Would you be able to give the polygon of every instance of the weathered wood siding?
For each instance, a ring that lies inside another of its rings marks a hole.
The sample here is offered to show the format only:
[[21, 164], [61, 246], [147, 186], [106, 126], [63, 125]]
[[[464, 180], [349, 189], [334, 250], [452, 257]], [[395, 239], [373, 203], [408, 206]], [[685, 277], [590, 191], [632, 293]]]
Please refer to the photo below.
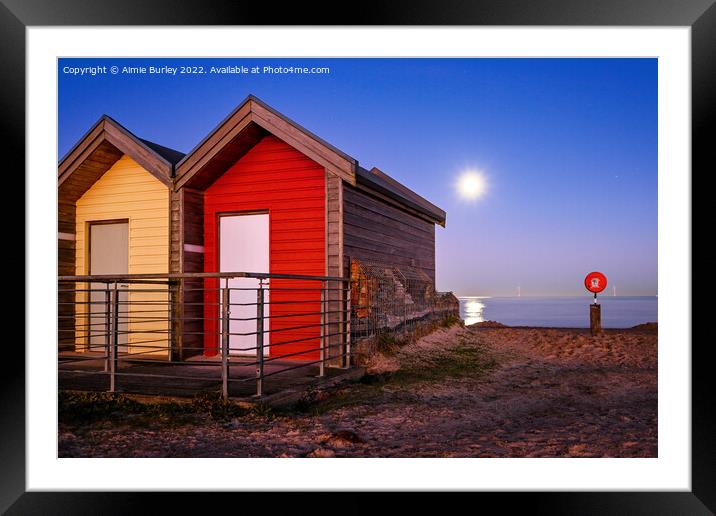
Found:
[[[128, 156], [123, 156], [88, 190], [76, 201], [75, 274], [80, 275], [90, 274], [88, 259], [89, 249], [87, 240], [89, 223], [95, 221], [125, 219], [129, 220], [129, 274], [156, 273], [167, 273], [169, 265], [169, 188]], [[144, 333], [158, 330], [167, 331], [167, 324], [163, 322], [142, 323], [134, 322], [129, 329], [129, 340], [129, 352], [147, 351], [146, 347], [138, 348], [140, 341], [161, 339], [156, 333]], [[167, 293], [133, 293], [130, 286], [130, 302], [143, 301], [166, 302]], [[162, 353], [166, 353], [168, 341], [150, 344]], [[78, 333], [78, 343], [81, 348], [85, 339], [81, 329]], [[145, 309], [147, 305], [130, 305], [134, 312]], [[78, 316], [78, 321], [82, 320], [86, 322], [86, 318]]]
[[58, 201], [58, 275], [74, 275], [76, 268], [75, 258], [76, 218], [76, 208], [74, 202]]
[[[343, 212], [343, 180], [326, 169], [326, 184], [327, 200], [326, 205], [327, 249], [327, 276], [344, 277], [343, 262], [343, 226], [342, 222]], [[344, 295], [342, 291], [343, 284], [339, 282], [330, 282], [326, 293], [327, 307], [325, 334], [329, 336], [326, 338], [327, 352], [327, 357], [340, 357], [346, 350], [341, 344], [343, 340], [341, 332], [345, 331], [345, 316], [340, 312], [346, 308]], [[341, 366], [341, 360], [330, 360], [327, 365], [334, 366]]]
[[342, 202], [342, 197], [343, 181], [332, 173], [326, 170], [326, 229], [328, 246], [326, 247], [327, 273], [328, 276], [342, 276], [343, 266], [342, 260], [343, 252], [342, 248], [343, 238], [342, 213], [343, 209]]
[[[75, 275], [75, 240], [76, 236], [75, 215], [75, 202], [58, 201], [58, 276]], [[60, 350], [73, 350], [75, 343], [74, 333], [75, 329], [75, 311], [73, 302], [76, 297], [71, 290], [73, 284], [63, 283], [58, 285], [58, 344]]]
[[[218, 271], [218, 213], [230, 213], [268, 211], [270, 223], [270, 273], [279, 274], [326, 275], [326, 227], [325, 222], [326, 184], [325, 169], [277, 137], [270, 135], [265, 137], [232, 166], [207, 189], [204, 195], [204, 220], [205, 271], [212, 272]], [[320, 324], [320, 315], [271, 318], [271, 345], [301, 339], [306, 340], [272, 349], [270, 354], [288, 354], [319, 348], [319, 327], [282, 331], [278, 329]], [[298, 312], [311, 313], [320, 312], [320, 291], [308, 292], [277, 290], [271, 293], [271, 316], [289, 315]], [[218, 296], [217, 291], [207, 291], [205, 298], [205, 343], [207, 354], [216, 354], [218, 345], [218, 323], [216, 319]], [[299, 282], [276, 279], [271, 279], [270, 288], [317, 288], [317, 282]], [[317, 350], [291, 357], [297, 359], [314, 359], [318, 357]], [[215, 287], [216, 281], [206, 280], [207, 287]]]
[[379, 264], [412, 266], [421, 269], [434, 281], [435, 277], [435, 224], [398, 208], [366, 192], [343, 183], [343, 251], [345, 256]]
[[[204, 193], [188, 188], [181, 188], [178, 193], [181, 209], [177, 216], [181, 222], [177, 230], [177, 254], [181, 258], [178, 272], [204, 272]], [[202, 289], [204, 280], [186, 279], [181, 286], [182, 312], [183, 318], [180, 343], [182, 358], [203, 354], [204, 349], [203, 340], [203, 296]]]

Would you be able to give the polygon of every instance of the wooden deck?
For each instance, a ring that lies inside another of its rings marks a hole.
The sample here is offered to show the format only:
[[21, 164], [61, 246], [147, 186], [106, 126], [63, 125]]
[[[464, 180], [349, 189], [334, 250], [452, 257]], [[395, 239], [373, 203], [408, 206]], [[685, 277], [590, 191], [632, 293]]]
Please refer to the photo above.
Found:
[[[201, 392], [221, 392], [221, 363], [219, 359], [197, 357], [182, 363], [173, 363], [161, 358], [154, 359], [145, 357], [141, 361], [127, 357], [120, 360], [116, 378], [116, 392], [156, 396], [193, 397]], [[285, 392], [306, 389], [309, 385], [340, 378], [350, 370], [326, 367], [324, 379], [318, 378], [319, 368], [316, 364], [288, 370], [299, 365], [299, 361], [277, 360], [265, 363], [264, 370], [263, 397], [275, 397]], [[110, 375], [104, 371], [104, 359], [99, 356], [78, 358], [78, 353], [61, 353], [59, 364], [58, 382], [60, 390], [109, 391]], [[256, 387], [256, 365], [244, 365], [250, 359], [242, 361], [235, 359], [230, 365], [229, 397], [236, 399], [255, 399]]]

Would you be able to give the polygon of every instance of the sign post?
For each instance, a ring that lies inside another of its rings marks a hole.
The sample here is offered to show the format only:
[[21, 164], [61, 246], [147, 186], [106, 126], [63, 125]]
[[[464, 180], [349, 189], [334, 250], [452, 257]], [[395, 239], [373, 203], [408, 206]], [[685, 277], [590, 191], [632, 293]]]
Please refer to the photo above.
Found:
[[597, 294], [605, 289], [607, 285], [607, 278], [603, 273], [594, 271], [596, 272], [591, 272], [585, 277], [584, 282], [586, 289], [594, 294], [594, 300], [590, 307], [590, 329], [592, 336], [601, 333], [601, 306], [597, 302]]

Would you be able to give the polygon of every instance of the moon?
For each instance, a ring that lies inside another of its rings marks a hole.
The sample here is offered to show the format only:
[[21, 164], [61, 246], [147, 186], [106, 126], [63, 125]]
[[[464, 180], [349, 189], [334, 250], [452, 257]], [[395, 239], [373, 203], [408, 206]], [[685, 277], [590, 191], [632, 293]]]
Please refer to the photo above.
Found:
[[476, 200], [484, 196], [487, 189], [487, 182], [484, 174], [476, 171], [466, 171], [458, 178], [457, 187], [458, 193], [460, 197], [466, 200]]

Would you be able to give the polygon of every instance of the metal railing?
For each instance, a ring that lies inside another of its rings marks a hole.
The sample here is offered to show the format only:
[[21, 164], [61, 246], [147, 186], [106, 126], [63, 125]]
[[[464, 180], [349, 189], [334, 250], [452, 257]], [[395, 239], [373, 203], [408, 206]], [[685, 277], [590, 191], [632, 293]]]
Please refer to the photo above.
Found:
[[452, 292], [437, 292], [434, 287], [434, 281], [422, 270], [415, 267], [388, 265], [351, 259], [350, 266], [352, 300], [351, 307], [351, 327], [353, 339], [365, 338], [384, 332], [393, 333], [411, 331], [419, 324], [428, 320], [435, 320], [447, 316], [459, 317], [459, 302]]
[[[337, 277], [238, 272], [232, 273], [137, 274], [119, 275], [64, 276], [58, 277], [58, 372], [74, 377], [95, 375], [109, 380], [98, 387], [114, 392], [119, 389], [122, 379], [157, 380], [167, 386], [194, 381], [204, 385], [219, 383], [222, 397], [229, 398], [236, 390], [232, 386], [253, 382], [255, 396], [264, 395], [266, 378], [309, 367], [318, 368], [318, 377], [326, 376], [326, 367], [348, 368], [351, 364], [351, 293], [349, 279]], [[254, 368], [253, 375], [245, 372], [250, 368]]]

